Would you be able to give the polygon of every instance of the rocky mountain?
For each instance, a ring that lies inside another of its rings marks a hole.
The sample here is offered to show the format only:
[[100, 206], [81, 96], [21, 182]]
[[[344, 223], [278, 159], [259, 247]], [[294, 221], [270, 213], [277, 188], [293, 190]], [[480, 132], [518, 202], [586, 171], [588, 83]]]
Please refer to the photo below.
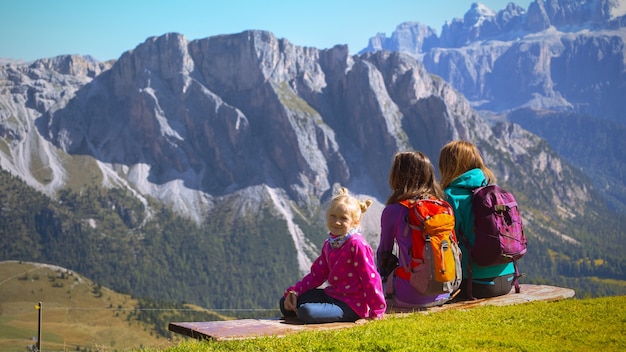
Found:
[[626, 103], [621, 99], [626, 93], [625, 46], [626, 28], [626, 1], [622, 0], [535, 0], [526, 10], [511, 2], [506, 8], [496, 12], [480, 3], [474, 3], [463, 18], [457, 18], [444, 24], [439, 38], [433, 29], [417, 22], [400, 24], [389, 38], [380, 33], [370, 39], [370, 44], [359, 53], [386, 50], [406, 52], [420, 59], [428, 71], [441, 77], [466, 96], [477, 109], [502, 112], [521, 107], [570, 111], [593, 115], [625, 124], [623, 112]]
[[[460, 93], [408, 53], [380, 52], [351, 56], [344, 45], [325, 50], [298, 47], [265, 31], [247, 31], [190, 41], [176, 33], [150, 38], [114, 62], [100, 63], [87, 57], [63, 56], [27, 64], [11, 62], [0, 66], [0, 167], [60, 204], [53, 211], [38, 205], [30, 215], [19, 213], [10, 194], [4, 194], [3, 214], [19, 214], [1, 228], [24, 227], [27, 242], [49, 250], [37, 252], [37, 261], [53, 260], [103, 281], [111, 287], [160, 298], [177, 299], [206, 306], [274, 306], [286, 283], [295, 281], [309, 266], [325, 236], [323, 217], [326, 202], [339, 184], [362, 197], [372, 198], [376, 203], [366, 214], [363, 227], [370, 242], [376, 248], [380, 214], [388, 192], [387, 175], [394, 152], [411, 149], [425, 151], [435, 163], [440, 149], [449, 139], [466, 139], [477, 143], [502, 184], [516, 191], [526, 210], [524, 216], [534, 248], [526, 262], [531, 282], [581, 274], [565, 264], [592, 256], [595, 265], [584, 273], [622, 279], [620, 256], [606, 250], [620, 248], [620, 227], [585, 175], [565, 162], [542, 139], [513, 123], [486, 121]], [[24, 260], [35, 252], [10, 240], [0, 247], [6, 259]], [[99, 191], [92, 187], [121, 191], [143, 206], [142, 212]], [[611, 242], [597, 244], [587, 226], [578, 226], [579, 220], [590, 226], [602, 223]], [[170, 219], [165, 207], [192, 221], [187, 226]], [[2, 238], [15, 238], [20, 232], [6, 230]], [[242, 287], [256, 287], [256, 295], [240, 291]], [[89, 252], [82, 253], [79, 246], [88, 246]]]
[[[497, 12], [480, 3], [474, 3], [464, 17], [454, 19], [443, 25], [441, 35], [437, 36], [434, 30], [417, 22], [400, 24], [389, 38], [380, 33], [370, 39], [369, 46], [360, 53], [386, 50], [406, 52], [420, 60], [428, 71], [441, 77], [462, 93], [484, 117], [494, 119], [508, 119], [544, 138], [562, 155], [572, 151], [558, 148], [569, 143], [552, 138], [581, 139], [581, 131], [589, 130], [589, 124], [597, 124], [601, 135], [612, 135], [616, 132], [612, 125], [625, 126], [626, 67], [626, 0], [595, 0], [589, 1], [567, 0], [533, 1], [526, 10], [512, 2]], [[625, 186], [621, 175], [626, 168], [626, 154], [604, 143], [584, 143], [589, 152], [566, 158], [569, 163], [584, 171], [593, 181], [595, 186], [609, 199], [626, 199]], [[611, 155], [607, 162], [599, 164], [596, 159], [584, 158], [580, 155]], [[545, 122], [549, 116], [569, 116], [573, 119], [554, 119], [549, 123], [534, 124], [539, 116]], [[624, 213], [626, 202], [612, 200], [610, 205]], [[572, 122], [585, 119], [587, 126]], [[549, 125], [551, 129], [539, 128]]]
[[[247, 188], [262, 185], [284, 190], [289, 199], [305, 209], [315, 206], [337, 183], [352, 186], [357, 191], [382, 200], [387, 193], [387, 165], [395, 151], [412, 148], [423, 150], [435, 161], [440, 147], [451, 138], [463, 138], [477, 141], [494, 139], [491, 127], [472, 110], [467, 101], [446, 83], [427, 73], [419, 62], [404, 54], [380, 53], [353, 58], [342, 45], [326, 51], [297, 47], [266, 32], [252, 31], [229, 36], [220, 36], [189, 42], [182, 35], [170, 34], [149, 39], [135, 49], [124, 54], [111, 68], [94, 75], [103, 66], [78, 57], [63, 57], [35, 62], [29, 66], [5, 66], [4, 128], [10, 141], [2, 167], [20, 175], [33, 186], [51, 193], [65, 186], [71, 178], [63, 159], [70, 155], [89, 155], [97, 161], [97, 177], [100, 184], [127, 187], [140, 194], [162, 200], [198, 220], [204, 215], [201, 209], [211, 210], [211, 200]], [[490, 146], [514, 159], [525, 153], [527, 133], [512, 126], [501, 129], [503, 136]], [[503, 167], [504, 182], [512, 171]], [[51, 82], [42, 81], [41, 77], [50, 77]]]

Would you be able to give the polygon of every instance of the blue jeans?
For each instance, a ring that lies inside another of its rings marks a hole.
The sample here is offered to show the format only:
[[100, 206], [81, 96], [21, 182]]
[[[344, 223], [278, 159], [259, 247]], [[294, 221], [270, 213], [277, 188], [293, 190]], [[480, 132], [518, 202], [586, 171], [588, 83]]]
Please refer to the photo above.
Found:
[[284, 304], [285, 297], [281, 298], [279, 305], [281, 312], [284, 317], [292, 317], [296, 316], [305, 323], [312, 324], [335, 322], [353, 322], [361, 318], [345, 303], [329, 296], [322, 289], [314, 289], [304, 293], [297, 298], [297, 313], [285, 309]]

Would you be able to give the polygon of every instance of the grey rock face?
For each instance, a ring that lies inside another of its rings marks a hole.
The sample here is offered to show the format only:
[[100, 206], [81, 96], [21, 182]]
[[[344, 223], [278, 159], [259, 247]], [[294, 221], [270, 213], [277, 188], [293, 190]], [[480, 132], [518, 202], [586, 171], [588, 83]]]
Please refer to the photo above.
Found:
[[[387, 194], [387, 167], [395, 151], [414, 148], [425, 151], [435, 160], [441, 146], [452, 138], [489, 139], [490, 129], [471, 109], [467, 101], [444, 82], [433, 78], [418, 61], [404, 53], [380, 53], [350, 57], [345, 46], [324, 50], [298, 47], [267, 32], [249, 31], [238, 34], [213, 37], [189, 42], [181, 35], [172, 33], [149, 39], [124, 55], [107, 70], [100, 64], [82, 60], [55, 59], [38, 62], [25, 73], [9, 65], [2, 68], [17, 90], [33, 91], [42, 85], [41, 93], [16, 94], [37, 112], [27, 115], [37, 121], [36, 131], [66, 153], [91, 155], [143, 191], [161, 199], [163, 187], [171, 182], [182, 181], [182, 188], [215, 196], [225, 195], [235, 190], [262, 184], [285, 189], [291, 198], [304, 205], [311, 205], [311, 195], [320, 199], [335, 183], [347, 184], [358, 181], [366, 192], [383, 197]], [[6, 135], [24, 135], [6, 120], [2, 128]], [[53, 82], [34, 83], [32, 77], [38, 79], [45, 74]], [[147, 165], [147, 174], [143, 180], [137, 165]], [[59, 91], [47, 87], [53, 83], [63, 86]]]
[[388, 39], [384, 33], [379, 33], [374, 37], [369, 40], [368, 47], [362, 50], [360, 54], [367, 52], [372, 52], [382, 50], [386, 50], [407, 52], [416, 55], [426, 52], [432, 48], [439, 45], [439, 39], [435, 31], [430, 27], [417, 22], [406, 22], [398, 25], [395, 30]]
[[[150, 165], [149, 182], [162, 185], [175, 179], [184, 179], [186, 187], [216, 195], [263, 183], [289, 190], [291, 198], [305, 201], [311, 194], [321, 196], [335, 183], [347, 184], [354, 176], [364, 177], [382, 194], [386, 193], [387, 169], [379, 167], [368, 169], [367, 165], [387, 164], [397, 149], [406, 149], [417, 143], [427, 145], [433, 154], [453, 133], [452, 123], [438, 89], [422, 65], [409, 56], [401, 54], [377, 54], [360, 58], [347, 56], [347, 47], [338, 47], [324, 51], [297, 47], [266, 32], [252, 31], [235, 35], [213, 37], [188, 43], [183, 36], [172, 34], [150, 39], [119, 59], [112, 68], [82, 88], [66, 106], [46, 112], [41, 121], [50, 140], [68, 153], [88, 153], [106, 163], [131, 166], [142, 162]], [[429, 116], [431, 107], [437, 106], [438, 119]]]
[[[381, 46], [376, 50], [400, 50], [421, 59], [428, 71], [438, 75], [464, 94], [477, 109], [499, 112], [524, 107], [570, 111], [594, 115], [625, 123], [622, 111], [626, 108], [624, 100], [617, 97], [626, 96], [626, 71], [623, 64], [626, 53], [624, 49], [626, 6], [623, 0], [598, 0], [590, 1], [558, 0], [542, 1], [538, 0], [530, 4], [527, 12], [513, 3], [496, 13], [480, 4], [474, 4], [462, 19], [455, 19], [444, 25], [436, 47], [399, 47], [395, 31], [389, 39], [377, 35], [376, 40]], [[375, 48], [371, 44], [364, 52], [371, 52]], [[400, 33], [411, 33], [410, 28], [404, 28]], [[414, 36], [416, 45], [420, 45], [419, 36]], [[409, 43], [411, 39], [404, 39], [404, 43]]]

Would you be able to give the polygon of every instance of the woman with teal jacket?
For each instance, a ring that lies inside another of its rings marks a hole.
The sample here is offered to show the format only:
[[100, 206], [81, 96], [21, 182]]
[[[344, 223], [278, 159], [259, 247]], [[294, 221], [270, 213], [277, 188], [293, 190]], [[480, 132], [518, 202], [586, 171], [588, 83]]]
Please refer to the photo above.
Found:
[[[499, 296], [510, 293], [515, 275], [515, 268], [513, 263], [500, 264], [491, 266], [480, 266], [472, 260], [466, 244], [473, 245], [475, 236], [473, 230], [474, 218], [471, 201], [473, 189], [495, 182], [494, 173], [486, 167], [478, 149], [474, 144], [466, 141], [452, 141], [445, 145], [440, 152], [438, 167], [440, 171], [441, 179], [440, 185], [444, 189], [448, 203], [453, 207], [456, 219], [455, 230], [462, 253], [463, 281], [460, 296], [467, 298], [483, 298]], [[467, 281], [470, 276], [470, 270], [472, 279], [471, 289]]]

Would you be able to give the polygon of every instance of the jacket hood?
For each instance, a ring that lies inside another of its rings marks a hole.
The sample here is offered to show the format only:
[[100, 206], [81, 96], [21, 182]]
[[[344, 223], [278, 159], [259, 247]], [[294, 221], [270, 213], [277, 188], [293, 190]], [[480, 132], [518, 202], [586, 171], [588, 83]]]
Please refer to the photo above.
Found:
[[461, 175], [455, 179], [450, 183], [449, 187], [469, 188], [471, 189], [482, 186], [487, 184], [487, 179], [481, 169], [476, 168], [468, 171]]

